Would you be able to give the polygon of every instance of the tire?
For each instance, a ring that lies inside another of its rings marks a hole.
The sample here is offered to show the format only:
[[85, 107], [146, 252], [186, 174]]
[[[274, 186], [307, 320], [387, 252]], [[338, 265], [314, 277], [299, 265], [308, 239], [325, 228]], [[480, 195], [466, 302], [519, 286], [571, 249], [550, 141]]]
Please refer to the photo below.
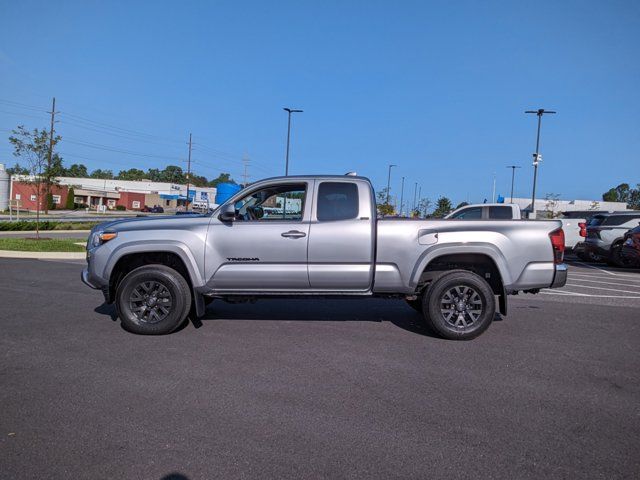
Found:
[[486, 281], [480, 276], [472, 272], [463, 270], [457, 270], [445, 273], [432, 281], [423, 297], [423, 315], [429, 327], [436, 333], [445, 339], [458, 340], [469, 340], [477, 337], [487, 329], [493, 320], [496, 308], [494, 292]]
[[408, 305], [412, 308], [419, 313], [423, 313], [423, 308], [422, 297], [419, 297], [414, 300], [405, 300], [407, 304]]
[[158, 335], [171, 333], [185, 321], [191, 306], [191, 292], [188, 284], [182, 275], [175, 270], [167, 266], [154, 264], [140, 267], [127, 274], [117, 287], [115, 300], [117, 312], [125, 329], [133, 333], [151, 335]]
[[622, 251], [623, 243], [619, 242], [611, 246], [609, 258], [607, 263], [612, 266], [617, 267], [625, 268], [631, 266], [629, 261], [627, 260], [621, 255]]

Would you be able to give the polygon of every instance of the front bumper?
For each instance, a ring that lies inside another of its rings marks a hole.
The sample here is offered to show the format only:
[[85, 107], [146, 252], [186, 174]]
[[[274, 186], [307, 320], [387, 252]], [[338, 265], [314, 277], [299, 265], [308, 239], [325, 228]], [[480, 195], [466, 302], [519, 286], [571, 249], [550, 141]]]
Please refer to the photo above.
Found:
[[90, 265], [89, 265], [81, 271], [81, 279], [83, 283], [93, 289], [101, 290], [103, 294], [106, 303], [111, 303], [111, 298], [110, 292], [109, 285], [104, 283], [97, 277], [91, 273]]
[[553, 281], [550, 288], [559, 288], [564, 287], [567, 281], [568, 267], [566, 264], [559, 264], [555, 265], [555, 269]]

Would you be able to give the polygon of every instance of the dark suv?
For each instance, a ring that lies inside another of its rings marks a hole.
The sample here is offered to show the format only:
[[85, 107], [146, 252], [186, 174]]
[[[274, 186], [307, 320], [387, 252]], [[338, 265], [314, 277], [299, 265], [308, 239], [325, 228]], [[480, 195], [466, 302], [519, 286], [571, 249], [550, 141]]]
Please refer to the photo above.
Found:
[[585, 254], [596, 261], [604, 261], [617, 266], [624, 266], [619, 255], [623, 241], [623, 237], [628, 230], [637, 226], [640, 221], [640, 211], [630, 211], [628, 212], [620, 212], [597, 214], [591, 217], [586, 227], [587, 233], [585, 244]]

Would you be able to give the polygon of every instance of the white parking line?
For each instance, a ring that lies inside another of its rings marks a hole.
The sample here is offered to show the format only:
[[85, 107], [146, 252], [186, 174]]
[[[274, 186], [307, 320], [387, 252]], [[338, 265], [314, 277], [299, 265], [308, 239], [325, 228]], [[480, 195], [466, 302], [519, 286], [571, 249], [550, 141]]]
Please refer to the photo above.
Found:
[[596, 298], [609, 298], [632, 299], [640, 299], [640, 296], [633, 296], [611, 295], [585, 294], [575, 292], [557, 291], [541, 291], [540, 294], [550, 295], [571, 296], [589, 297]]
[[597, 287], [582, 285], [578, 285], [567, 283], [566, 286], [568, 286], [580, 288], [584, 288], [601, 290], [610, 291], [621, 292], [625, 293], [640, 294], [640, 292], [623, 290], [619, 289], [613, 289], [609, 288]]
[[594, 283], [612, 285], [617, 285], [629, 287], [636, 287], [640, 288], [640, 283], [639, 285], [635, 285], [627, 283], [611, 282], [603, 281], [599, 279], [594, 280], [590, 280], [586, 278], [575, 278], [571, 275], [570, 274], [569, 278], [577, 281]]
[[583, 262], [577, 261], [572, 262], [579, 265], [583, 265], [585, 267], [601, 271], [606, 273], [610, 275], [616, 276], [617, 274], [601, 268], [593, 266]]

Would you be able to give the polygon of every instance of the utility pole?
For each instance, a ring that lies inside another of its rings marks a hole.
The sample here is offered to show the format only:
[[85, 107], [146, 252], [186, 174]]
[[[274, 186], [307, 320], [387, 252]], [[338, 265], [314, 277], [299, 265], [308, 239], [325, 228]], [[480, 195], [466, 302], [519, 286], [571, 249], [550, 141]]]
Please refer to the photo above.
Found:
[[288, 119], [287, 138], [286, 149], [285, 172], [285, 176], [288, 176], [289, 164], [289, 155], [290, 143], [291, 121], [291, 113], [301, 113], [304, 111], [299, 109], [294, 109], [283, 107], [283, 111], [284, 110], [288, 112]]
[[401, 188], [400, 211], [400, 215], [401, 217], [403, 213], [404, 191], [404, 184], [405, 178], [403, 175], [402, 179]]
[[388, 178], [386, 200], [386, 204], [389, 205], [390, 201], [390, 184], [391, 172], [391, 168], [396, 166], [398, 165], [393, 164], [389, 164], [388, 169]]
[[[418, 203], [415, 208], [419, 210], [421, 198], [421, 187], [420, 185], [418, 192]], [[420, 216], [420, 215], [421, 214], [417, 215]]]
[[413, 206], [412, 211], [414, 211], [416, 210], [417, 192], [418, 184], [416, 181], [414, 187], [414, 191]]
[[495, 203], [496, 185], [496, 175], [494, 171], [493, 177], [493, 181], [492, 198], [492, 203]]
[[510, 203], [513, 203], [514, 182], [515, 173], [515, 169], [520, 168], [522, 168], [520, 166], [512, 165], [505, 167], [507, 168], [511, 168], [512, 170], [511, 192], [511, 198]]
[[[52, 163], [53, 143], [54, 133], [55, 113], [55, 97], [53, 97], [52, 104], [51, 117], [50, 132], [49, 147], [47, 163], [47, 174], [45, 180], [45, 214], [48, 214], [48, 201], [51, 191], [51, 181], [50, 179]], [[38, 194], [39, 203], [40, 203], [41, 199], [40, 191]], [[39, 212], [40, 206], [41, 205], [37, 205], [37, 212]]]
[[538, 117], [536, 147], [533, 164], [534, 168], [533, 188], [532, 195], [531, 214], [530, 218], [535, 218], [536, 213], [535, 206], [535, 197], [538, 165], [541, 160], [541, 157], [539, 153], [540, 133], [542, 116], [545, 114], [554, 114], [558, 112], [543, 109], [539, 109], [535, 111], [525, 111], [525, 113], [530, 114], [536, 114]]
[[186, 206], [185, 210], [188, 211], [189, 209], [189, 193], [190, 183], [191, 163], [192, 141], [192, 135], [190, 132], [189, 137], [189, 141], [188, 146], [189, 144], [188, 155], [187, 178], [187, 183], [186, 202]]
[[248, 166], [250, 162], [250, 160], [247, 154], [245, 153], [242, 159], [242, 161], [244, 165], [243, 182], [244, 187], [248, 186], [248, 181], [249, 175], [247, 169], [248, 171]]

